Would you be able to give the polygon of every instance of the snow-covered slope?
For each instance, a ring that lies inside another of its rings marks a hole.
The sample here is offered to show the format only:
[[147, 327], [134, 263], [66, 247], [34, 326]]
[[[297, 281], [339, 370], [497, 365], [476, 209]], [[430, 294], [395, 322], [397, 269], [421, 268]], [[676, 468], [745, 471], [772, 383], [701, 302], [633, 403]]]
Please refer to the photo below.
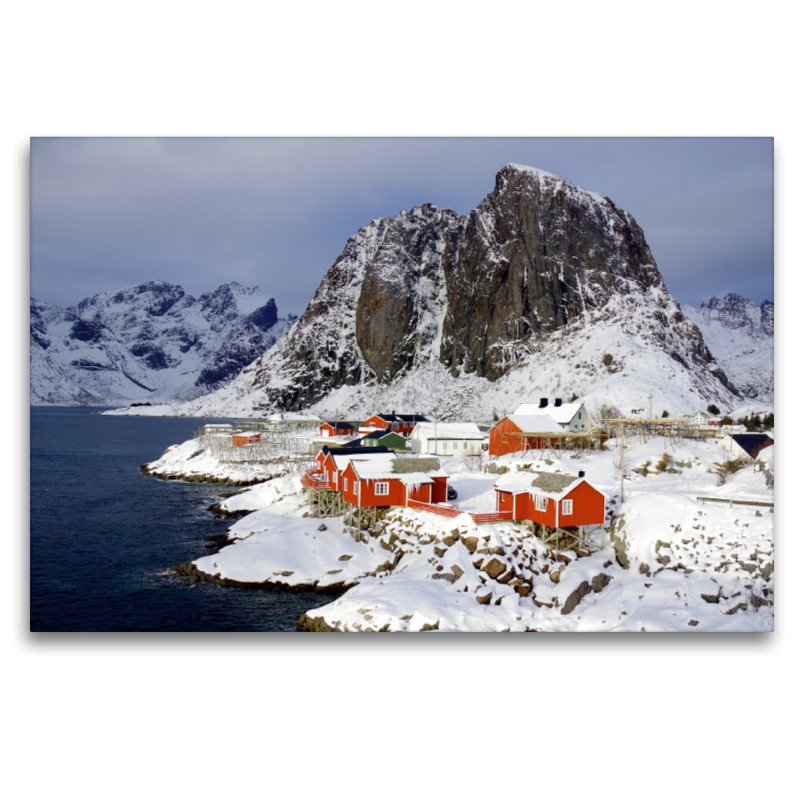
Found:
[[682, 305], [683, 312], [701, 331], [708, 347], [729, 378], [745, 397], [769, 403], [774, 402], [774, 304], [766, 299], [760, 306], [740, 295], [731, 293], [720, 299], [716, 297], [702, 303], [699, 309], [689, 305]]
[[388, 219], [375, 219], [351, 238], [321, 283], [305, 314], [279, 343], [222, 390], [183, 405], [179, 413], [201, 415], [249, 415], [270, 410], [311, 407], [323, 414], [355, 418], [380, 407], [432, 413], [441, 418], [490, 419], [538, 396], [608, 400], [623, 409], [645, 406], [651, 394], [654, 409], [674, 411], [710, 401], [732, 406], [738, 395], [710, 354], [699, 331], [667, 291], [642, 232], [632, 217], [601, 195], [581, 189], [558, 177], [526, 166], [508, 165], [498, 173], [494, 190], [466, 217], [426, 204]]
[[276, 303], [257, 288], [247, 288], [236, 283], [226, 284], [196, 299], [186, 294], [181, 287], [157, 280], [116, 292], [89, 297], [76, 306], [64, 309], [30, 298], [30, 340], [31, 404], [104, 405], [122, 402], [186, 400], [223, 385], [271, 346], [289, 328], [292, 320], [278, 319]]

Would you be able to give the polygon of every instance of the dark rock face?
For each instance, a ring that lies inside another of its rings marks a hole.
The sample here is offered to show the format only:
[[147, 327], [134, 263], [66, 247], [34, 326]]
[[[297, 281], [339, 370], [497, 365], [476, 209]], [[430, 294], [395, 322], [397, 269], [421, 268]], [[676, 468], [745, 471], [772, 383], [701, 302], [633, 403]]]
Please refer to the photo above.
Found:
[[443, 287], [440, 252], [450, 253], [456, 242], [455, 232], [458, 220], [453, 212], [441, 212], [429, 204], [412, 210], [411, 215], [401, 215], [389, 221], [379, 246], [366, 268], [356, 306], [356, 341], [367, 363], [379, 382], [387, 383], [414, 366], [416, 356], [432, 339], [432, 331], [426, 330], [423, 320], [427, 312], [436, 311], [435, 302]]
[[611, 294], [630, 293], [629, 281], [642, 289], [661, 284], [661, 278], [640, 228], [627, 213], [619, 210], [605, 198], [591, 196], [558, 179], [508, 166], [497, 174], [495, 189], [469, 216], [459, 247], [457, 260], [449, 286], [447, 312], [444, 323], [441, 359], [455, 373], [458, 368], [495, 381], [509, 369], [504, 345], [555, 331], [590, 309], [602, 308]]
[[604, 197], [579, 188], [556, 176], [511, 164], [498, 172], [494, 190], [466, 217], [426, 204], [388, 219], [376, 219], [351, 238], [323, 280], [302, 318], [282, 341], [241, 376], [247, 390], [258, 393], [262, 407], [294, 410], [311, 405], [341, 386], [390, 384], [413, 369], [440, 362], [454, 376], [470, 373], [495, 382], [539, 350], [542, 343], [571, 326], [586, 327], [600, 320], [624, 326], [635, 314], [642, 338], [690, 372], [699, 371], [712, 391], [734, 390], [708, 350], [701, 334], [667, 292], [643, 234], [633, 218]]
[[247, 321], [262, 331], [266, 332], [276, 324], [278, 320], [278, 316], [277, 307], [274, 299], [270, 299], [268, 303], [249, 315]]

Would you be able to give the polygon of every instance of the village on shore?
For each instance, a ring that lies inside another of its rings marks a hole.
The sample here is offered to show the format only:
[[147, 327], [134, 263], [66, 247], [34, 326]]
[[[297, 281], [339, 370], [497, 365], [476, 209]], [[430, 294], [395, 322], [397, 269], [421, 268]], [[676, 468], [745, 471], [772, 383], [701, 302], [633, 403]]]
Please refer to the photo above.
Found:
[[540, 398], [489, 424], [439, 421], [418, 413], [379, 413], [362, 420], [322, 420], [312, 415], [286, 412], [263, 420], [206, 424], [187, 442], [172, 447], [143, 471], [164, 478], [216, 481], [249, 487], [223, 500], [214, 510], [237, 518], [229, 529], [227, 546], [178, 570], [192, 580], [209, 580], [232, 585], [291, 587], [338, 593], [335, 599], [305, 613], [300, 623], [311, 630], [370, 631], [611, 631], [772, 630], [774, 460], [771, 417], [751, 415], [737, 424], [714, 408], [677, 418], [653, 418], [641, 409], [626, 416], [608, 405], [590, 411], [582, 401]]

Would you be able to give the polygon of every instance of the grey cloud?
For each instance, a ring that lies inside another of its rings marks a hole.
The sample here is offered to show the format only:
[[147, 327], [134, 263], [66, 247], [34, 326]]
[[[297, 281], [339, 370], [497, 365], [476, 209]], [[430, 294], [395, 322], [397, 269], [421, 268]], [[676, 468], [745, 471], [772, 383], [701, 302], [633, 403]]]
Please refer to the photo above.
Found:
[[682, 302], [698, 303], [709, 296], [735, 290], [757, 301], [773, 297], [772, 186], [772, 139], [380, 139], [34, 139], [32, 143], [31, 278], [33, 297], [60, 305], [71, 305], [88, 295], [158, 278], [178, 283], [195, 295], [233, 279], [275, 295], [280, 311], [300, 313], [348, 238], [372, 219], [428, 202], [466, 214], [491, 190], [497, 169], [512, 161], [552, 171], [581, 186], [602, 193], [633, 214], [642, 227], [670, 291]]

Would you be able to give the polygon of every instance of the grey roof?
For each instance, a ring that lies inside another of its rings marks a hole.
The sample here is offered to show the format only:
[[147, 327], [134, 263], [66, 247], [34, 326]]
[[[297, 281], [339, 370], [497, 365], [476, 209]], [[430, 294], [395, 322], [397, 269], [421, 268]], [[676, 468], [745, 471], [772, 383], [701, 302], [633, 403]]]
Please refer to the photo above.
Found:
[[441, 469], [439, 458], [431, 457], [419, 457], [415, 458], [397, 458], [392, 461], [394, 474], [403, 474], [415, 472], [428, 472]]
[[541, 473], [532, 481], [531, 486], [544, 492], [557, 494], [562, 492], [566, 488], [573, 483], [579, 480], [578, 476], [558, 473]]

